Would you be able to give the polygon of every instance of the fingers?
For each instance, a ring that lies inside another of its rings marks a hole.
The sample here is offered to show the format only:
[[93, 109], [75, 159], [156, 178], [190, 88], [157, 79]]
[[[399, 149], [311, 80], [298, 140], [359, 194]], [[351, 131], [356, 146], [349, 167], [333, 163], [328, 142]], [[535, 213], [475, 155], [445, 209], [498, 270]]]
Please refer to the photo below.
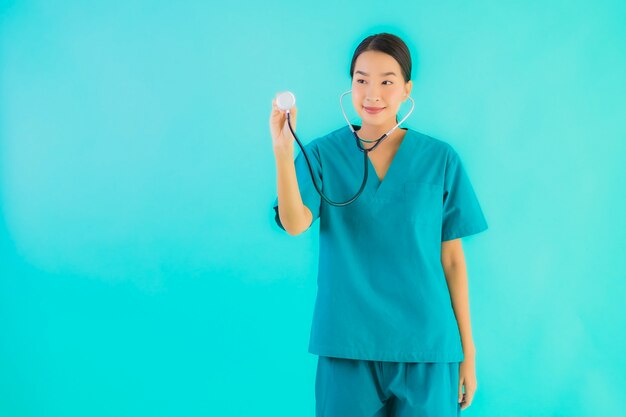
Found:
[[285, 110], [279, 109], [276, 103], [276, 99], [274, 99], [273, 98], [272, 103], [273, 110], [279, 112], [283, 114], [285, 113]]
[[466, 409], [470, 406], [472, 402], [472, 398], [465, 394], [464, 398], [461, 403], [461, 410], [465, 410]]
[[276, 103], [276, 101], [274, 98], [272, 101], [272, 105], [273, 111], [274, 113], [278, 113], [278, 112], [282, 113], [282, 110], [279, 109]]
[[[458, 396], [458, 401], [461, 405], [461, 410], [464, 410], [470, 406], [473, 400], [475, 389], [465, 384], [464, 380], [459, 383]], [[461, 392], [463, 387], [465, 387], [465, 393]]]
[[[275, 97], [272, 101], [272, 111], [270, 117], [270, 126], [272, 129], [276, 128], [279, 130], [283, 130], [285, 135], [288, 137], [292, 137], [287, 121], [287, 111], [278, 108]], [[293, 129], [296, 130], [297, 109], [295, 105], [290, 109], [290, 115], [289, 119]]]

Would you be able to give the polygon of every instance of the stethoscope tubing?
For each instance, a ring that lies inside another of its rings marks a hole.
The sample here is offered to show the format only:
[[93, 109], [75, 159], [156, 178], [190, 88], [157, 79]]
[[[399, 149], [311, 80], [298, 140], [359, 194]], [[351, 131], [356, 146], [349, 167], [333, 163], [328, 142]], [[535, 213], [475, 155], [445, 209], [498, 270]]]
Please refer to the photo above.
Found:
[[[351, 92], [353, 90], [349, 90], [341, 94], [340, 99], [340, 104], [342, 112], [356, 140], [357, 148], [363, 152], [364, 156], [364, 178], [358, 192], [351, 198], [344, 202], [335, 202], [326, 197], [317, 184], [315, 180], [315, 176], [311, 166], [311, 164], [302, 144], [298, 138], [292, 127], [290, 119], [290, 111], [286, 110], [288, 126], [290, 130], [301, 149], [306, 161], [311, 177], [314, 186], [319, 195], [329, 204], [335, 206], [342, 207], [350, 204], [358, 198], [363, 191], [367, 182], [368, 174], [368, 153], [372, 151], [410, 116], [415, 106], [415, 102], [410, 96], [408, 97], [412, 102], [412, 107], [408, 114], [391, 129], [376, 140], [366, 140], [359, 138], [354, 128], [350, 122], [344, 110], [342, 102], [343, 96]], [[363, 148], [361, 142], [376, 143], [372, 148]]]

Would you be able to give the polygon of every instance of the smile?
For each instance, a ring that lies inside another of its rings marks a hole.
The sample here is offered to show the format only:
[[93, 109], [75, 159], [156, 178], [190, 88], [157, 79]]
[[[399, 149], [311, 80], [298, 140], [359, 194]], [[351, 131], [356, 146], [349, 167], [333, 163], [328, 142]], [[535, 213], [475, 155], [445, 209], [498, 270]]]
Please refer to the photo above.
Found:
[[385, 107], [379, 108], [369, 108], [364, 106], [363, 108], [367, 113], [372, 114], [377, 114], [381, 112], [385, 109]]

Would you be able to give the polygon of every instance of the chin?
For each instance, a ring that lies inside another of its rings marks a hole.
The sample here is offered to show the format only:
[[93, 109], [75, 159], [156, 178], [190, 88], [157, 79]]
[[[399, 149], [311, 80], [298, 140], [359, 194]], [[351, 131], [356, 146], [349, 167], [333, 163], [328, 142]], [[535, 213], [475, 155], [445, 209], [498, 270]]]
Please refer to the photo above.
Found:
[[[389, 123], [389, 119], [382, 119], [378, 118], [374, 115], [369, 114], [364, 111], [362, 115], [360, 115], [363, 122], [367, 122], [367, 124], [376, 126], [379, 125], [385, 125]], [[394, 123], [395, 125], [395, 118], [392, 119]]]

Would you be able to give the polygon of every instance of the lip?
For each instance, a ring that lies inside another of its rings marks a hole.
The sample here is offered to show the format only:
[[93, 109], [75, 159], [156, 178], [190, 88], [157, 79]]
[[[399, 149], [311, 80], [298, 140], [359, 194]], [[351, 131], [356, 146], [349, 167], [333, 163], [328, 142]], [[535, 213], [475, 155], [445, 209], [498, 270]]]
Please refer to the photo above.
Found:
[[363, 108], [367, 113], [372, 114], [377, 114], [379, 113], [387, 107], [367, 107], [363, 106]]

